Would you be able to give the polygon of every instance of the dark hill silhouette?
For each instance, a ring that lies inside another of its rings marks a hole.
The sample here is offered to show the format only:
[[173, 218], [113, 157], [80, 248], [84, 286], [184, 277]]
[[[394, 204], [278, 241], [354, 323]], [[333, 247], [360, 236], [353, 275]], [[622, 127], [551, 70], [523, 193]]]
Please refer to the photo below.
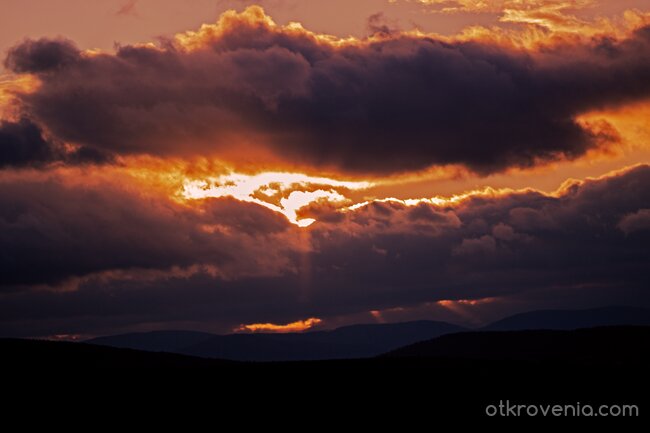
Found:
[[[448, 334], [429, 340], [409, 345], [370, 359], [292, 362], [253, 363], [211, 359], [168, 353], [115, 348], [90, 344], [19, 339], [0, 339], [0, 365], [19, 368], [35, 366], [46, 369], [64, 367], [219, 367], [223, 369], [236, 368], [266, 367], [276, 365], [292, 368], [300, 366], [320, 366], [361, 368], [382, 366], [394, 363], [415, 367], [422, 366], [429, 368], [436, 365], [455, 370], [457, 366], [475, 366], [514, 363], [554, 363], [566, 365], [602, 365], [647, 366], [650, 361], [650, 327], [634, 327], [625, 326], [593, 328], [567, 331], [553, 330], [521, 331], [479, 331]], [[260, 337], [260, 335], [247, 335], [247, 337]]]
[[72, 342], [21, 339], [11, 339], [1, 338], [0, 343], [0, 366], [12, 369], [29, 369], [35, 372], [45, 370], [70, 369], [117, 368], [154, 368], [199, 367], [232, 367], [235, 363], [227, 361], [196, 358], [175, 354], [143, 351]]
[[466, 332], [443, 336], [427, 341], [421, 342], [392, 351], [383, 356], [391, 358], [437, 358], [506, 361], [562, 362], [566, 363], [597, 364], [646, 365], [650, 360], [650, 327], [603, 327], [567, 331], [563, 330], [537, 330], [500, 332], [492, 331]]
[[174, 352], [182, 348], [198, 344], [215, 336], [214, 334], [190, 331], [151, 331], [153, 332], [131, 333], [96, 338], [86, 341], [88, 343], [119, 348], [125, 348], [158, 352]]
[[127, 334], [110, 337], [102, 337], [87, 341], [89, 343], [117, 347], [156, 351], [164, 351], [202, 357], [247, 361], [277, 361], [360, 358], [375, 356], [399, 347], [445, 334], [462, 331], [462, 327], [442, 322], [423, 321], [401, 323], [357, 325], [342, 327], [335, 330], [280, 334], [271, 334], [265, 333], [220, 335], [175, 331], [162, 331], [150, 333]]
[[[648, 401], [650, 327], [612, 327], [570, 331], [464, 332], [446, 335], [394, 351], [387, 355], [367, 359], [255, 363], [227, 361], [156, 352], [121, 349], [90, 344], [10, 339], [0, 339], [0, 365], [6, 373], [2, 383], [6, 394], [31, 410], [33, 400], [46, 395], [48, 405], [61, 402], [69, 411], [71, 394], [87, 405], [105, 410], [112, 407], [142, 413], [144, 406], [153, 405], [152, 418], [168, 423], [170, 413], [212, 413], [222, 400], [236, 402], [240, 421], [243, 406], [246, 417], [261, 418], [265, 422], [290, 408], [294, 411], [316, 408], [315, 416], [339, 421], [341, 411], [348, 416], [370, 407], [363, 415], [385, 424], [386, 415], [397, 414], [401, 427], [412, 418], [403, 414], [430, 414], [436, 418], [450, 417], [455, 421], [484, 416], [486, 407], [507, 399], [514, 402], [547, 403], [638, 404], [643, 414]], [[265, 417], [263, 408], [273, 408]]]
[[[246, 368], [275, 366], [336, 366], [368, 367], [395, 363], [416, 366], [440, 364], [447, 366], [489, 363], [493, 361], [506, 362], [557, 362], [567, 364], [596, 365], [617, 364], [646, 366], [650, 360], [650, 327], [621, 326], [583, 329], [567, 331], [557, 330], [515, 331], [479, 331], [448, 334], [429, 340], [409, 345], [369, 359], [292, 362], [253, 363], [201, 358], [176, 354], [125, 349], [82, 343], [20, 339], [0, 339], [0, 366], [31, 367], [36, 365], [44, 369], [62, 367], [195, 367]], [[260, 335], [246, 335], [251, 338]]]
[[609, 307], [580, 310], [543, 310], [517, 314], [492, 323], [482, 329], [489, 330], [523, 330], [546, 329], [569, 330], [574, 329], [607, 326], [619, 326], [623, 325], [640, 326], [650, 326], [650, 309], [634, 307], [615, 307]]

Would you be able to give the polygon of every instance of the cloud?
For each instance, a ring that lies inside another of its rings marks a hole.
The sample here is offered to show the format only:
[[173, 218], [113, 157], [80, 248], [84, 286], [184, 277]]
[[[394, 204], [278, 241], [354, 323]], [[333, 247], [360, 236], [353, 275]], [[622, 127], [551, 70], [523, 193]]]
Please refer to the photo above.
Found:
[[20, 166], [53, 161], [56, 157], [53, 147], [43, 138], [40, 130], [37, 126], [25, 119], [15, 123], [11, 122], [2, 122], [0, 125], [0, 167], [13, 166]]
[[278, 172], [267, 172], [254, 175], [231, 174], [199, 180], [186, 181], [183, 187], [183, 197], [190, 199], [230, 196], [242, 201], [252, 202], [284, 214], [290, 222], [304, 227], [309, 225], [315, 220], [311, 219], [298, 219], [297, 211], [304, 208], [311, 203], [325, 200], [329, 203], [345, 203], [349, 201], [343, 195], [351, 190], [366, 189], [373, 185], [368, 182], [349, 182], [319, 177]]
[[[459, 201], [422, 202], [410, 205], [399, 201], [373, 202], [355, 209], [329, 210], [338, 214], [302, 230], [288, 223], [284, 217], [258, 205], [225, 198], [207, 199], [194, 208], [180, 202], [154, 200], [125, 186], [73, 186], [63, 180], [0, 182], [0, 239], [7, 253], [1, 256], [0, 335], [26, 335], [102, 333], [150, 327], [184, 327], [228, 331], [244, 323], [291, 323], [307, 317], [319, 317], [326, 325], [331, 318], [397, 308], [417, 310], [419, 305], [463, 299], [464, 305], [478, 299], [517, 299], [518, 305], [562, 301], [562, 305], [580, 307], [598, 298], [613, 303], [650, 305], [650, 295], [647, 290], [648, 230], [628, 230], [643, 216], [650, 198], [650, 166], [642, 165], [606, 177], [567, 184], [552, 196], [531, 190], [473, 193]], [[78, 282], [72, 288], [61, 283], [71, 278]]]
[[136, 8], [138, 1], [139, 0], [126, 0], [128, 1], [124, 2], [116, 12], [116, 15], [121, 16], [133, 15], [137, 15], [137, 11]]
[[479, 238], [465, 239], [462, 240], [461, 244], [451, 252], [455, 255], [469, 255], [484, 254], [488, 255], [496, 253], [496, 242], [495, 238], [489, 235], [484, 235]]
[[60, 143], [46, 139], [40, 127], [28, 119], [23, 118], [15, 122], [7, 121], [0, 122], [0, 168], [15, 167], [36, 167], [58, 162], [69, 164], [101, 163], [109, 161], [110, 157], [95, 149], [86, 147], [66, 148]]
[[36, 40], [27, 40], [15, 46], [9, 50], [5, 62], [5, 67], [17, 73], [46, 73], [59, 69], [77, 62], [81, 59], [79, 50], [73, 42], [63, 39], [48, 39], [44, 38]]
[[400, 28], [395, 20], [389, 20], [382, 11], [377, 13], [370, 15], [367, 20], [367, 29], [369, 34], [375, 36], [379, 35], [382, 36], [388, 36], [392, 34], [400, 33]]
[[624, 216], [619, 222], [618, 226], [624, 233], [629, 234], [639, 231], [644, 231], [650, 230], [650, 209], [642, 209], [638, 211]]
[[[44, 178], [21, 176], [0, 180], [0, 237], [4, 252], [0, 260], [0, 288], [28, 286], [59, 286], [92, 274], [133, 272], [147, 275], [147, 271], [168, 271], [196, 266], [201, 269], [218, 267], [222, 277], [273, 273], [276, 266], [270, 249], [264, 250], [267, 241], [282, 242], [281, 234], [289, 224], [282, 216], [256, 205], [239, 202], [229, 198], [205, 200], [199, 208], [185, 208], [168, 199], [148, 195], [118, 183], [104, 183], [96, 185], [72, 184], [64, 177], [50, 175]], [[284, 249], [275, 248], [274, 253]]]
[[308, 319], [302, 320], [282, 325], [270, 323], [243, 324], [233, 330], [236, 332], [263, 332], [282, 333], [301, 332], [314, 327], [322, 322], [319, 318], [310, 318]]
[[[485, 174], [580, 156], [618, 143], [618, 132], [609, 124], [583, 114], [650, 98], [650, 28], [641, 25], [633, 32], [547, 40], [543, 46], [517, 46], [481, 36], [448, 38], [398, 30], [378, 14], [369, 21], [370, 38], [345, 40], [311, 32], [296, 23], [278, 27], [259, 7], [227, 12], [215, 23], [155, 44], [121, 46], [111, 53], [82, 50], [66, 39], [25, 40], [10, 50], [4, 64], [16, 75], [3, 82], [2, 104], [8, 103], [0, 129], [0, 334], [30, 336], [181, 327], [225, 332], [245, 326], [282, 330], [286, 326], [310, 326], [305, 318], [319, 318], [326, 327], [343, 317], [367, 317], [391, 311], [405, 321], [411, 312], [449, 309], [550, 303], [580, 307], [595, 300], [650, 305], [647, 289], [650, 166], [639, 165], [601, 178], [567, 182], [552, 195], [530, 189], [474, 191], [451, 199], [374, 199], [379, 176], [450, 164]], [[343, 182], [341, 172], [373, 175], [373, 182]], [[260, 171], [269, 168], [299, 168], [310, 175]], [[244, 174], [236, 173], [239, 163], [248, 164]]]
[[611, 37], [550, 45], [541, 50], [522, 50], [482, 40], [449, 40], [430, 35], [392, 32], [364, 40], [340, 40], [308, 31], [297, 25], [278, 26], [256, 6], [238, 14], [232, 11], [223, 14], [218, 23], [181, 35], [158, 46], [144, 45], [122, 46], [115, 54], [80, 53], [70, 41], [54, 40], [25, 41], [11, 50], [5, 64], [15, 72], [36, 74], [43, 84], [36, 90], [19, 96], [23, 110], [60, 140], [119, 154], [141, 154], [186, 156], [211, 155], [236, 163], [250, 157], [256, 147], [272, 153], [277, 160], [316, 168], [377, 175], [422, 169], [434, 165], [460, 164], [485, 175], [512, 167], [527, 167], [554, 160], [579, 158], [591, 149], [609, 146], [620, 140], [616, 130], [605, 122], [589, 124], [576, 120], [580, 114], [607, 106], [621, 104], [649, 97], [650, 32], [644, 27], [622, 39]]

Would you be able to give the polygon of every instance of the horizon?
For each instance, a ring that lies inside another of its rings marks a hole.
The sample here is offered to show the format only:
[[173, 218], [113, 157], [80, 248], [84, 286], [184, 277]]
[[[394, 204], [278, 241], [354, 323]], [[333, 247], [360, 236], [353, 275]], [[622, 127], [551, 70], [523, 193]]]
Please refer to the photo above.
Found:
[[57, 335], [28, 337], [32, 339], [55, 341], [86, 342], [105, 337], [117, 337], [130, 335], [173, 332], [202, 333], [214, 336], [247, 335], [255, 334], [260, 335], [295, 334], [301, 334], [313, 332], [328, 332], [356, 326], [383, 326], [419, 323], [432, 323], [453, 325], [459, 327], [461, 332], [468, 332], [488, 329], [493, 325], [506, 320], [538, 313], [570, 312], [574, 313], [599, 311], [604, 310], [637, 310], [650, 312], [650, 308], [627, 305], [608, 305], [598, 307], [578, 309], [555, 309], [529, 310], [507, 315], [486, 323], [470, 325], [459, 323], [434, 320], [423, 318], [414, 320], [378, 323], [374, 322], [358, 322], [331, 328], [325, 328], [316, 326], [303, 329], [291, 330], [271, 330], [267, 329], [247, 330], [239, 330], [235, 329], [230, 332], [222, 333], [215, 333], [198, 329], [179, 329], [175, 328], [134, 330], [130, 332], [101, 335]]

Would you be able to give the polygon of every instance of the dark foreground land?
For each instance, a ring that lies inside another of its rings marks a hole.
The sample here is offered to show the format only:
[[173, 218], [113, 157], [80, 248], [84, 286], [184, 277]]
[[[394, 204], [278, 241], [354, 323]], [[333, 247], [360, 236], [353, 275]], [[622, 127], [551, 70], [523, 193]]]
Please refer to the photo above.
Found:
[[447, 335], [405, 347], [375, 358], [350, 360], [257, 363], [214, 360], [174, 354], [121, 349], [86, 344], [12, 339], [0, 340], [5, 391], [18, 398], [58, 392], [70, 386], [77, 395], [89, 395], [87, 402], [105, 398], [129, 406], [158, 402], [200, 410], [207, 406], [217, 408], [227, 402], [258, 410], [276, 407], [286, 410], [311, 410], [321, 408], [335, 414], [372, 410], [375, 416], [389, 416], [404, 412], [430, 416], [461, 417], [484, 416], [486, 405], [508, 400], [513, 402], [567, 404], [638, 404], [642, 417], [647, 410], [650, 357], [650, 327], [605, 327], [570, 331], [465, 332]]
[[650, 326], [620, 326], [570, 330], [483, 331], [454, 333], [409, 345], [372, 358], [321, 361], [261, 362], [240, 362], [191, 356], [162, 352], [143, 351], [81, 343], [23, 339], [0, 339], [0, 348], [2, 352], [0, 363], [5, 369], [30, 369], [35, 371], [105, 369], [144, 369], [151, 370], [173, 368], [180, 368], [256, 372], [288, 369], [305, 371], [327, 369], [335, 370], [348, 369], [362, 371], [408, 365], [414, 368], [429, 370], [438, 365], [444, 365], [454, 369], [469, 363], [481, 370], [480, 365], [494, 362], [527, 366], [543, 365], [571, 367], [631, 368], [648, 365], [650, 358]]

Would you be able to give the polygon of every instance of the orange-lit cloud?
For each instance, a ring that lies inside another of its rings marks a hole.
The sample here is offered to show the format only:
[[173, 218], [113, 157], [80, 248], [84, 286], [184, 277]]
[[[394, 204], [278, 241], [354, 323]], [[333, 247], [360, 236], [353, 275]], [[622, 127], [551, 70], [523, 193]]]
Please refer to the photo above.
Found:
[[[533, 48], [546, 45], [591, 38], [595, 36], [620, 38], [641, 27], [650, 23], [650, 13], [631, 7], [612, 17], [597, 13], [600, 4], [594, 0], [532, 0], [526, 1], [510, 0], [412, 0], [412, 2], [424, 5], [429, 13], [446, 14], [495, 14], [499, 17], [493, 26], [468, 25], [457, 35], [452, 35], [449, 39], [472, 40], [486, 40], [506, 45]], [[390, 0], [395, 4], [401, 0]], [[586, 17], [586, 11], [592, 12]]]
[[[589, 2], [503, 2], [434, 2], [442, 13], [498, 14], [500, 26], [469, 28], [454, 37], [381, 27], [368, 38], [340, 38], [312, 31], [297, 23], [279, 24], [258, 7], [226, 12], [215, 23], [154, 43], [123, 45], [108, 51], [82, 49], [66, 39], [25, 40], [11, 49], [5, 66], [13, 73], [0, 80], [0, 241], [9, 254], [0, 259], [0, 334], [76, 335], [80, 323], [97, 329], [155, 323], [216, 322], [215, 329], [243, 332], [289, 332], [307, 330], [346, 313], [385, 322], [433, 313], [480, 323], [479, 313], [507, 296], [550, 298], [560, 290], [569, 299], [649, 300], [644, 288], [649, 227], [650, 95], [650, 29], [644, 12], [627, 12], [621, 19], [585, 17]], [[283, 325], [298, 317], [315, 317]]]
[[270, 323], [243, 324], [233, 330], [233, 332], [262, 332], [279, 333], [300, 332], [308, 330], [321, 323], [323, 321], [317, 318], [311, 318], [302, 320], [282, 325]]
[[384, 323], [386, 322], [381, 311], [379, 310], [373, 310], [369, 312], [375, 320], [379, 323]]
[[[339, 210], [340, 218], [327, 218], [303, 231], [288, 222], [284, 216], [259, 205], [227, 197], [180, 201], [166, 195], [164, 188], [148, 191], [144, 182], [107, 168], [91, 167], [85, 177], [82, 166], [52, 170], [0, 170], [0, 234], [6, 247], [12, 251], [12, 263], [2, 262], [0, 286], [6, 289], [0, 297], [0, 327], [8, 334], [48, 335], [80, 333], [71, 323], [97, 327], [174, 320], [215, 320], [227, 331], [240, 324], [260, 324], [258, 313], [271, 305], [280, 305], [258, 331], [303, 329], [309, 323], [283, 325], [302, 313], [329, 322], [329, 316], [374, 312], [375, 320], [396, 321], [429, 312], [467, 318], [472, 324], [480, 321], [474, 310], [489, 311], [491, 303], [477, 300], [516, 295], [526, 300], [532, 290], [536, 297], [572, 296], [577, 303], [587, 292], [622, 302], [642, 295], [648, 228], [648, 165], [639, 165], [603, 177], [569, 182], [552, 195], [532, 190], [481, 192], [455, 200], [379, 201], [351, 210]], [[21, 318], [27, 315], [40, 318], [26, 328]], [[411, 308], [429, 303], [429, 308]]]
[[392, 4], [401, 1], [419, 3], [430, 7], [429, 12], [447, 14], [470, 13], [489, 13], [498, 15], [498, 20], [502, 23], [511, 23], [536, 26], [554, 32], [587, 32], [580, 36], [589, 36], [597, 33], [618, 31], [647, 22], [649, 15], [632, 7], [623, 11], [622, 16], [612, 19], [597, 13], [595, 18], [578, 17], [577, 13], [585, 10], [598, 11], [598, 1], [594, 0], [449, 0], [390, 0]]
[[0, 120], [17, 120], [19, 111], [15, 95], [18, 93], [28, 93], [33, 92], [37, 89], [39, 82], [34, 76], [28, 75], [23, 75], [15, 76], [6, 74], [4, 75], [0, 75]]
[[483, 298], [485, 299], [469, 300], [464, 299], [456, 300], [444, 300], [438, 301], [438, 304], [447, 308], [452, 308], [458, 305], [468, 305], [470, 306], [479, 305], [483, 303], [490, 302], [493, 300], [490, 298]]
[[467, 191], [461, 194], [452, 195], [447, 197], [443, 196], [436, 196], [429, 198], [420, 198], [400, 199], [392, 197], [372, 200], [355, 204], [343, 209], [343, 211], [354, 211], [374, 203], [397, 203], [409, 207], [416, 206], [420, 204], [425, 204], [440, 207], [455, 205], [462, 203], [464, 200], [473, 199], [480, 197], [493, 198], [507, 195], [516, 191], [509, 188], [496, 189], [488, 187], [483, 189]]
[[[618, 147], [620, 135], [606, 122], [586, 122], [582, 115], [602, 108], [640, 102], [650, 97], [646, 76], [649, 41], [641, 26], [624, 34], [563, 39], [543, 48], [505, 46], [494, 40], [470, 36], [451, 39], [430, 34], [398, 32], [364, 39], [336, 40], [295, 25], [277, 25], [260, 7], [250, 7], [239, 13], [229, 10], [216, 22], [157, 46], [142, 44], [119, 47], [116, 52], [89, 55], [65, 39], [28, 40], [10, 49], [5, 65], [15, 73], [36, 76], [42, 83], [37, 89], [16, 95], [21, 111], [46, 132], [61, 141], [122, 157], [140, 154], [187, 159], [202, 157], [221, 159], [236, 168], [248, 163], [254, 171], [294, 167], [298, 172], [343, 174], [358, 178], [410, 173], [453, 166], [486, 176], [514, 168], [527, 169], [554, 162], [580, 159], [591, 151]], [[627, 79], [612, 82], [613, 76]], [[70, 94], [78, 95], [71, 104]]]
[[[255, 203], [285, 215], [290, 222], [301, 227], [310, 226], [315, 220], [311, 218], [299, 219], [297, 215], [298, 210], [316, 201], [324, 199], [330, 202], [344, 203], [349, 200], [340, 192], [369, 188], [372, 184], [368, 182], [341, 181], [322, 177], [314, 177], [296, 173], [281, 173], [267, 172], [254, 175], [248, 175], [233, 173], [209, 179], [188, 181], [184, 184], [182, 195], [188, 199], [200, 199], [210, 197], [233, 197], [243, 201]], [[276, 204], [271, 201], [275, 197]]]
[[428, 302], [418, 303], [414, 305], [407, 305], [400, 307], [385, 308], [381, 310], [374, 310], [370, 311], [370, 316], [378, 323], [387, 323], [418, 319], [425, 320], [435, 319], [474, 326], [486, 322], [485, 313], [489, 318], [491, 308], [503, 302], [503, 299], [495, 298], [480, 298], [476, 299], [444, 300], [433, 302]]

